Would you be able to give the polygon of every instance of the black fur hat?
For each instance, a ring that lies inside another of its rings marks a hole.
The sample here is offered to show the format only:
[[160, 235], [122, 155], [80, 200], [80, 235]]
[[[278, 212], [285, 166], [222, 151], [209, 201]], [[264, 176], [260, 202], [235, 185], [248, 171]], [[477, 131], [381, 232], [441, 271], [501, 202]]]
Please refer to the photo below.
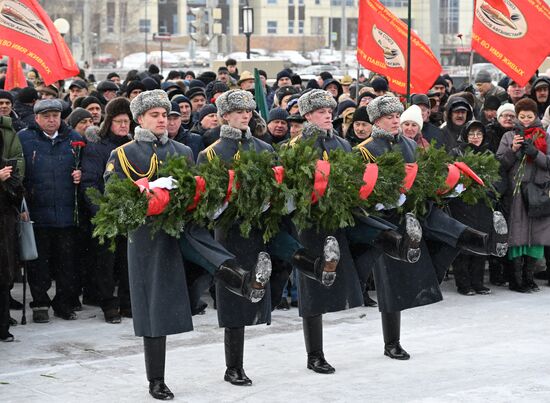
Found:
[[112, 119], [119, 115], [123, 114], [127, 115], [131, 122], [133, 121], [133, 117], [130, 108], [130, 101], [125, 97], [117, 97], [108, 102], [105, 108], [105, 117], [97, 134], [101, 137], [105, 137], [108, 133], [112, 122]]

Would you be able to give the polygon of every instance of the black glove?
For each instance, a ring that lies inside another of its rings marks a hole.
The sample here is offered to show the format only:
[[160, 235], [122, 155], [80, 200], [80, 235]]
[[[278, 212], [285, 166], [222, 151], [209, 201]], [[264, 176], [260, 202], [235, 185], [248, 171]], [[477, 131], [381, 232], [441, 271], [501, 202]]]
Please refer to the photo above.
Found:
[[524, 153], [525, 154], [530, 157], [535, 158], [538, 154], [538, 150], [535, 146], [532, 139], [525, 139], [522, 145], [522, 149]]

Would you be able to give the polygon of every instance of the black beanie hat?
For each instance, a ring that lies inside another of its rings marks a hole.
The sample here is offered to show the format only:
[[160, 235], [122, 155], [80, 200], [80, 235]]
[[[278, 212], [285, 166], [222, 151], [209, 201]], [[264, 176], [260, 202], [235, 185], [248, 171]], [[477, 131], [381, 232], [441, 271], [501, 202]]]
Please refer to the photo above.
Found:
[[495, 111], [500, 107], [501, 103], [499, 99], [495, 96], [491, 95], [486, 98], [483, 104], [483, 109], [486, 110], [495, 110]]
[[80, 107], [74, 109], [68, 117], [67, 122], [71, 127], [75, 128], [78, 123], [84, 119], [89, 118], [91, 119], [92, 117], [91, 113], [84, 109]]
[[291, 78], [291, 81], [292, 85], [302, 85], [302, 79], [298, 74], [294, 74]]
[[29, 104], [30, 104], [39, 99], [40, 99], [39, 95], [36, 89], [31, 87], [26, 87], [22, 89], [21, 89], [17, 95], [17, 100], [22, 103]]
[[291, 78], [291, 75], [289, 71], [285, 69], [277, 73], [276, 78], [277, 83], [279, 79], [284, 78]]
[[90, 105], [93, 104], [97, 104], [101, 106], [101, 101], [100, 103], [99, 99], [94, 96], [86, 96], [81, 102], [79, 106], [85, 109]]
[[135, 80], [130, 82], [129, 82], [127, 86], [126, 87], [126, 93], [128, 97], [130, 93], [136, 89], [142, 89], [140, 90], [145, 91], [147, 90], [145, 85], [140, 81]]
[[358, 101], [358, 105], [360, 104], [362, 99], [366, 97], [369, 97], [373, 99], [377, 98], [377, 95], [368, 91], [359, 95]]
[[194, 87], [192, 88], [188, 88], [190, 89], [186, 92], [185, 96], [190, 100], [196, 96], [201, 95], [205, 97], [206, 99], [206, 96], [204, 88], [200, 87]]
[[333, 78], [332, 74], [326, 71], [324, 71], [320, 73], [320, 76], [323, 81], [331, 79], [333, 79]]
[[224, 83], [222, 81], [216, 80], [217, 81], [210, 82], [206, 87], [205, 91], [208, 102], [210, 102], [214, 95], [218, 93], [222, 93], [228, 91], [229, 87]]
[[196, 88], [205, 88], [206, 86], [206, 84], [202, 81], [198, 79], [194, 79], [190, 81], [188, 87], [189, 89]]
[[362, 106], [358, 108], [357, 108], [353, 115], [352, 119], [352, 123], [358, 121], [364, 121], [370, 123], [372, 122], [370, 122], [366, 106]]
[[438, 85], [442, 85], [446, 87], [447, 87], [447, 83], [443, 77], [441, 76], [439, 76], [436, 80], [432, 86], [432, 87]]
[[288, 95], [293, 95], [298, 93], [300, 91], [293, 86], [287, 86], [279, 88], [276, 92], [276, 96], [280, 104], [283, 98]]
[[354, 101], [350, 99], [346, 99], [339, 103], [337, 109], [337, 116], [339, 117], [346, 109], [351, 108], [355, 108], [358, 106], [357, 105]]
[[274, 120], [282, 120], [286, 121], [289, 115], [288, 113], [285, 109], [279, 108], [273, 108], [269, 113], [267, 123], [269, 123]]
[[198, 115], [198, 119], [199, 123], [208, 115], [214, 113], [218, 114], [217, 113], [217, 109], [215, 105], [213, 104], [209, 104], [207, 105], [206, 105], [200, 109]]
[[148, 68], [148, 72], [151, 74], [159, 74], [160, 72], [160, 71], [159, 67], [154, 64], [150, 64]]
[[154, 79], [150, 77], [144, 77], [141, 82], [145, 87], [147, 91], [161, 88], [160, 83], [158, 82]]
[[376, 77], [371, 83], [371, 87], [376, 91], [388, 91], [389, 89], [388, 83], [387, 80], [381, 77]]
[[186, 96], [182, 95], [177, 95], [171, 99], [172, 102], [176, 102], [178, 105], [185, 102], [191, 106], [191, 101]]
[[14, 101], [14, 98], [10, 91], [0, 90], [0, 99], [8, 99], [13, 105]]

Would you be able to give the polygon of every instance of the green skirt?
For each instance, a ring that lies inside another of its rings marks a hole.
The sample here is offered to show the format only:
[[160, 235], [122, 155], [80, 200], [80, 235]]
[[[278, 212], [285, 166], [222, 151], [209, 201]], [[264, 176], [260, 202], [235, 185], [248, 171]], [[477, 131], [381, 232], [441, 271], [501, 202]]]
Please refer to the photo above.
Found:
[[540, 259], [544, 257], [544, 246], [537, 245], [533, 246], [521, 245], [523, 246], [513, 246], [508, 249], [508, 260], [512, 260], [518, 257], [524, 256], [529, 256], [536, 259]]

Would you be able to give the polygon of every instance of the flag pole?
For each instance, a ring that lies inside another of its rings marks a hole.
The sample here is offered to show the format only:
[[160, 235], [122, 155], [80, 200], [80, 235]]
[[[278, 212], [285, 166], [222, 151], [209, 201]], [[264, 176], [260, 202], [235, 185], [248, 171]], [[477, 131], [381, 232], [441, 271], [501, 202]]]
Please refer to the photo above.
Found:
[[408, 19], [407, 23], [408, 27], [407, 38], [407, 95], [406, 93], [407, 105], [411, 104], [410, 103], [410, 99], [411, 69], [411, 11], [412, 7], [411, 6], [412, 0], [408, 1]]

